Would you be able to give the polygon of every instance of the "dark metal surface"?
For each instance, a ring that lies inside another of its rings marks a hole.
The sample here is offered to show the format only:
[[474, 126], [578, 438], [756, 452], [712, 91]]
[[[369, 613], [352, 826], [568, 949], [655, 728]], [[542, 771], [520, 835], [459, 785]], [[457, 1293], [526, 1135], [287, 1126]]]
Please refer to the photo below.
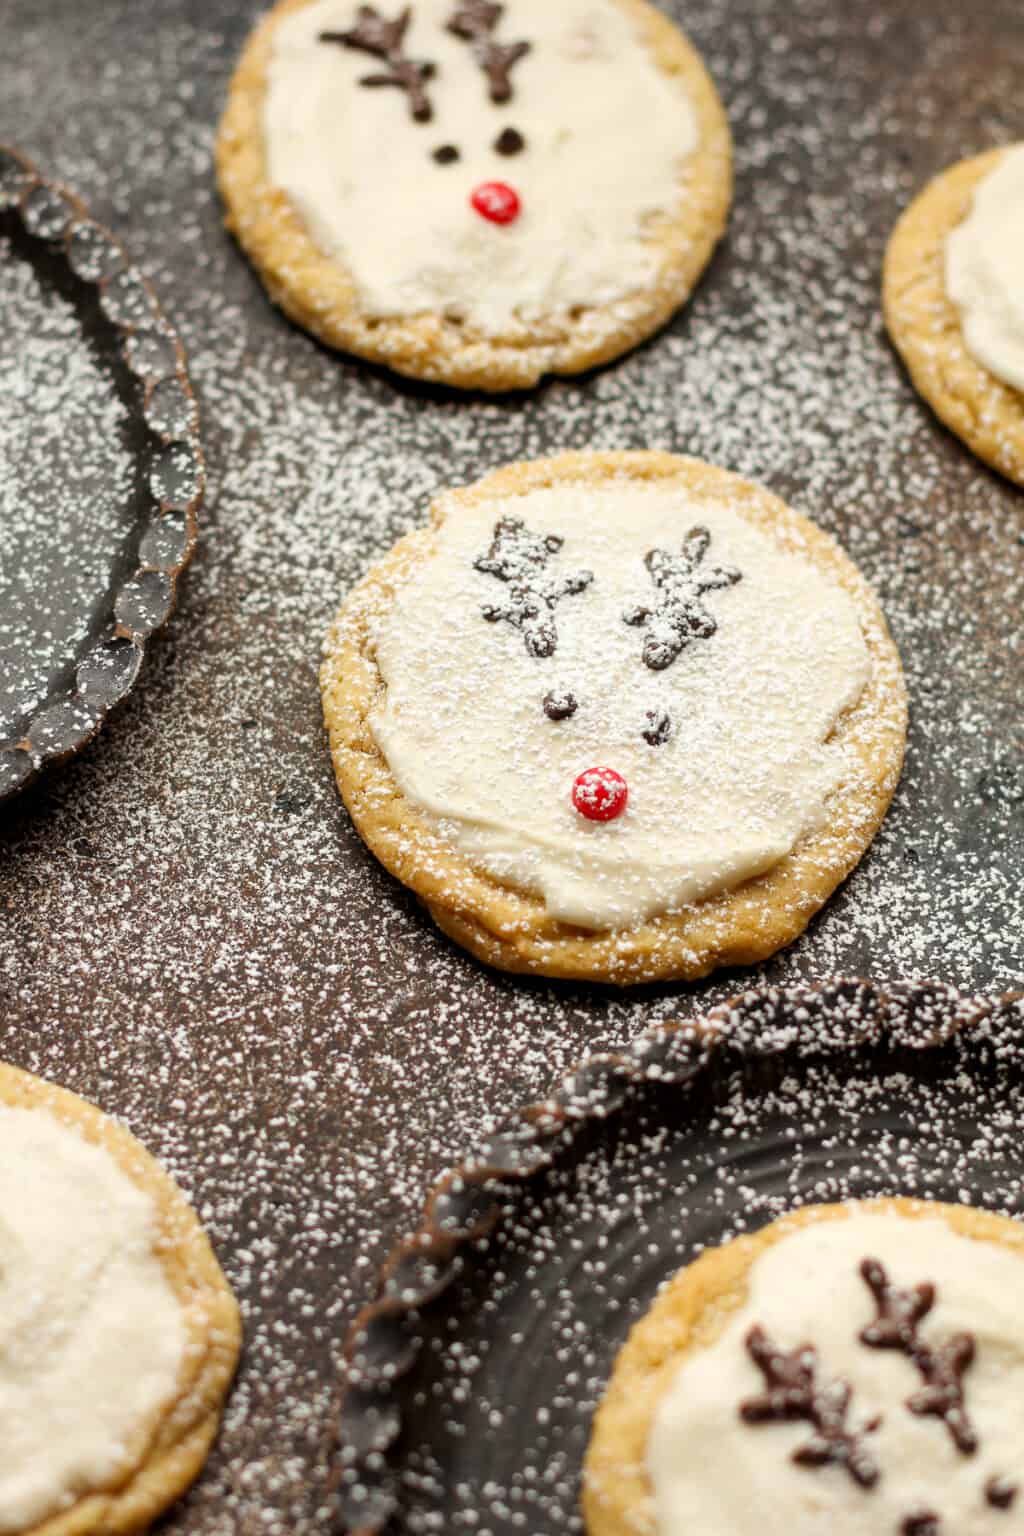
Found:
[[[1024, 135], [1019, 83], [1024, 71], [1019, 1], [715, 0], [667, 5], [705, 54], [730, 114], [737, 145], [737, 192], [729, 235], [687, 310], [650, 344], [603, 372], [514, 399], [476, 400], [412, 386], [326, 352], [281, 319], [223, 230], [211, 170], [212, 137], [233, 61], [260, 6], [248, 0], [4, 0], [0, 135], [73, 187], [128, 246], [184, 339], [202, 410], [210, 481], [200, 546], [140, 686], [86, 752], [31, 787], [0, 814], [0, 1056], [51, 1077], [122, 1117], [191, 1193], [243, 1302], [248, 1349], [220, 1444], [198, 1486], [166, 1522], [174, 1536], [289, 1536], [321, 1530], [341, 1342], [395, 1236], [417, 1224], [427, 1183], [481, 1136], [489, 1116], [534, 1099], [587, 1051], [621, 1044], [656, 1019], [697, 1013], [744, 985], [841, 975], [934, 975], [968, 990], [1005, 992], [1024, 981], [1024, 782], [1021, 723], [1024, 497], [975, 462], [917, 400], [885, 340], [877, 302], [882, 251], [896, 215], [923, 181], [956, 158]], [[316, 679], [320, 640], [343, 592], [423, 514], [431, 494], [508, 461], [580, 446], [688, 451], [760, 480], [838, 536], [879, 592], [906, 664], [913, 717], [906, 773], [888, 820], [863, 863], [797, 945], [754, 973], [622, 996], [597, 988], [540, 985], [489, 974], [454, 949], [364, 851], [338, 804], [323, 739]]]
[[104, 464], [89, 442], [73, 447], [74, 428], [63, 411], [29, 413], [33, 432], [43, 439], [48, 472], [30, 484], [18, 456], [4, 458], [5, 491], [14, 510], [6, 529], [13, 545], [0, 564], [0, 802], [21, 790], [44, 765], [63, 761], [92, 739], [113, 707], [123, 699], [138, 676], [148, 638], [164, 624], [174, 604], [177, 580], [193, 551], [204, 477], [197, 413], [181, 343], [162, 314], [152, 289], [131, 266], [122, 247], [67, 190], [47, 183], [29, 161], [0, 144], [0, 307], [0, 327], [9, 338], [14, 330], [9, 307], [22, 301], [12, 271], [20, 263], [30, 268], [38, 283], [28, 315], [19, 317], [30, 347], [49, 350], [30, 370], [17, 355], [7, 358], [13, 387], [0, 392], [0, 408], [9, 417], [23, 407], [19, 382], [30, 382], [39, 365], [68, 368], [65, 337], [46, 339], [50, 307], [61, 299], [74, 310], [80, 333], [76, 344], [93, 352], [99, 366], [91, 387], [72, 403], [87, 439], [100, 431], [97, 395], [117, 398], [125, 411], [118, 432], [134, 463], [126, 499], [113, 499], [98, 533], [93, 516], [73, 514], [48, 524], [44, 501], [55, 511], [64, 501], [87, 506], [108, 496]]
[[[542, 1101], [512, 1114], [430, 1193], [419, 1229], [394, 1250], [383, 1270], [377, 1298], [354, 1322], [347, 1347], [347, 1386], [340, 1413], [338, 1512], [353, 1536], [466, 1527], [490, 1533], [578, 1530], [579, 1475], [593, 1413], [629, 1325], [676, 1269], [738, 1230], [753, 1231], [796, 1204], [914, 1193], [1021, 1213], [1020, 1138], [994, 1159], [984, 1122], [1019, 1123], [1024, 1088], [1018, 1066], [1024, 1011], [1019, 1001], [963, 997], [950, 988], [901, 984], [887, 992], [868, 984], [838, 981], [826, 988], [748, 992], [699, 1020], [658, 1026], [621, 1053], [591, 1057]], [[965, 1074], [986, 1088], [986, 1114], [974, 1125], [961, 1117], [957, 1133], [972, 1150], [965, 1158], [949, 1137], [949, 1111]], [[852, 1124], [838, 1147], [829, 1139], [843, 1111]]]

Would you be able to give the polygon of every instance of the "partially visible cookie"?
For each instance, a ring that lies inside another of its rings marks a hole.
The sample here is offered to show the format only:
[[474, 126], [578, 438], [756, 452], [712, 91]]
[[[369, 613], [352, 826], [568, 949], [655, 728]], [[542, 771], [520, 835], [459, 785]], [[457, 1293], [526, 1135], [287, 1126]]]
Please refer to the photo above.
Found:
[[749, 1236], [707, 1251], [669, 1282], [622, 1348], [595, 1420], [584, 1469], [583, 1506], [588, 1536], [754, 1536], [777, 1531], [793, 1536], [877, 1536], [934, 1536], [966, 1530], [978, 1536], [1012, 1536], [1024, 1517], [1019, 1405], [1024, 1388], [1024, 1331], [1018, 1300], [1024, 1273], [1024, 1230], [1019, 1223], [968, 1207], [893, 1199], [804, 1208]]
[[239, 1311], [204, 1233], [177, 1186], [132, 1136], [85, 1101], [14, 1068], [0, 1064], [0, 1530], [13, 1536], [121, 1536], [145, 1530], [196, 1478], [216, 1433], [240, 1348]]
[[434, 503], [431, 526], [402, 540], [347, 600], [330, 635], [320, 681], [338, 785], [359, 833], [386, 867], [421, 897], [440, 928], [486, 962], [507, 970], [623, 984], [702, 975], [717, 966], [758, 962], [797, 936], [868, 846], [889, 804], [902, 765], [907, 707], [899, 660], [876, 601], [861, 575], [827, 535], [762, 489], [712, 466], [663, 453], [579, 454], [508, 468]]
[[941, 418], [980, 458], [1018, 484], [1024, 483], [1024, 165], [1024, 144], [988, 152], [957, 164], [932, 181], [905, 212], [895, 228], [886, 253], [883, 296], [887, 326], [919, 392]]
[[614, 358], [653, 332], [686, 300], [723, 230], [731, 196], [731, 136], [719, 99], [699, 56], [676, 27], [645, 0], [416, 0], [404, 9], [339, 0], [280, 0], [247, 44], [232, 85], [217, 145], [218, 176], [231, 227], [285, 313], [325, 342], [418, 378], [492, 391], [530, 386], [547, 373], [574, 373]]

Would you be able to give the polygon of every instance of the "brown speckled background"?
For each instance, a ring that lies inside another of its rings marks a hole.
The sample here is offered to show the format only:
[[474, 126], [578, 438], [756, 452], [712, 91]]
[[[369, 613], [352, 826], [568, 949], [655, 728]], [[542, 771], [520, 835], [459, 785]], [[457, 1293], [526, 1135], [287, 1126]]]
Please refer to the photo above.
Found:
[[184, 335], [203, 408], [210, 483], [200, 548], [170, 628], [154, 645], [138, 690], [91, 749], [0, 813], [0, 1052], [120, 1113], [192, 1192], [246, 1309], [248, 1351], [223, 1438], [203, 1480], [166, 1523], [173, 1533], [295, 1533], [317, 1530], [338, 1341], [394, 1236], [413, 1223], [426, 1179], [477, 1137], [489, 1114], [536, 1093], [583, 1051], [626, 1038], [651, 1019], [701, 1007], [737, 988], [740, 977], [629, 996], [492, 977], [449, 946], [364, 852], [335, 799], [315, 688], [320, 638], [341, 594], [421, 513], [433, 489], [502, 462], [562, 447], [658, 447], [693, 452], [760, 479], [837, 534], [877, 587], [906, 660], [913, 718], [908, 768], [891, 816], [862, 867], [798, 945], [742, 982], [848, 973], [935, 976], [976, 990], [1004, 990], [1024, 983], [1024, 777], [1021, 718], [1024, 496], [975, 463], [916, 400], [884, 338], [877, 303], [879, 266], [889, 227], [915, 188], [952, 159], [1023, 136], [1024, 35], [1018, 1], [717, 0], [669, 6], [704, 52], [732, 117], [739, 164], [732, 232], [688, 310], [661, 336], [616, 367], [518, 399], [477, 401], [417, 388], [330, 355], [280, 319], [222, 229], [210, 168], [214, 126], [232, 63], [258, 7], [249, 0], [4, 0], [0, 136], [70, 183], [126, 243]]

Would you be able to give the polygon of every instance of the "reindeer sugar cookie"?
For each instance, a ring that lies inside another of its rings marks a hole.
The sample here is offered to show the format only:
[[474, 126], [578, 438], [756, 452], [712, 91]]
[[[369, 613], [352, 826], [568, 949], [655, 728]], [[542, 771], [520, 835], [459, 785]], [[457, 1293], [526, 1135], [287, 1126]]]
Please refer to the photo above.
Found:
[[0, 1062], [0, 1525], [6, 1536], [124, 1536], [145, 1531], [197, 1477], [216, 1434], [242, 1342], [238, 1307], [197, 1218], [174, 1182], [127, 1131], [77, 1096]]
[[217, 144], [218, 174], [230, 225], [274, 298], [291, 317], [326, 342], [415, 377], [489, 391], [530, 386], [547, 373], [575, 373], [616, 357], [656, 330], [688, 296], [723, 230], [731, 195], [731, 142], [727, 121], [703, 64], [682, 34], [645, 0], [414, 0], [371, 5], [352, 0], [281, 0], [252, 36], [236, 72]]
[[843, 1536], [953, 1536], [1016, 1536], [1024, 1516], [1019, 1405], [1024, 1383], [1024, 1332], [1017, 1300], [1024, 1271], [1024, 1226], [988, 1212], [918, 1200], [888, 1199], [806, 1207], [756, 1233], [708, 1250], [667, 1284], [621, 1349], [594, 1424], [583, 1475], [583, 1508], [588, 1536], [758, 1536], [762, 1531]]
[[884, 305], [888, 330], [920, 393], [947, 426], [989, 465], [1024, 487], [1024, 142], [963, 160], [936, 177], [912, 203], [895, 228], [885, 256]]
[[508, 468], [434, 503], [430, 526], [403, 539], [346, 601], [330, 636], [320, 681], [338, 784], [356, 827], [382, 863], [421, 896], [439, 927], [480, 958], [506, 970], [625, 983], [703, 975], [716, 966], [759, 961], [796, 937], [869, 845], [891, 799], [902, 764], [907, 710], [899, 660], [876, 602], [863, 579], [829, 537], [763, 490], [706, 464], [662, 454], [579, 454]]

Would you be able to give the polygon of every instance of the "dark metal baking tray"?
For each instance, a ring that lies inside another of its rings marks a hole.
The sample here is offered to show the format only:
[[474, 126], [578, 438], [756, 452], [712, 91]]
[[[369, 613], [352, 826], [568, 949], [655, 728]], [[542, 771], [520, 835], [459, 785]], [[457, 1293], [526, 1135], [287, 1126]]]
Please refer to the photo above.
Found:
[[[976, 462], [917, 399], [884, 336], [879, 301], [881, 258], [892, 223], [925, 180], [961, 156], [1023, 137], [1020, 1], [665, 0], [707, 59], [729, 112], [737, 148], [736, 200], [727, 238], [684, 313], [621, 364], [517, 398], [479, 401], [407, 384], [318, 347], [277, 313], [224, 229], [210, 164], [213, 132], [236, 56], [262, 5], [252, 0], [4, 0], [0, 135], [77, 190], [154, 285], [188, 348], [210, 474], [201, 548], [139, 686], [81, 755], [42, 776], [0, 814], [0, 1056], [54, 1078], [120, 1115], [191, 1191], [246, 1311], [246, 1356], [220, 1443], [198, 1487], [166, 1520], [167, 1536], [302, 1536], [321, 1531], [342, 1339], [397, 1235], [415, 1227], [428, 1183], [483, 1135], [490, 1118], [536, 1098], [585, 1054], [620, 1045], [658, 1019], [693, 1016], [745, 986], [839, 975], [936, 976], [969, 992], [1002, 992], [1024, 984], [1024, 778], [1021, 743], [1024, 496]], [[756, 971], [629, 995], [497, 977], [453, 948], [364, 850], [339, 805], [325, 748], [315, 676], [323, 633], [342, 595], [399, 535], [422, 520], [431, 495], [504, 462], [585, 445], [692, 452], [763, 482], [838, 536], [876, 588], [904, 657], [912, 706], [908, 764], [891, 812], [866, 859], [796, 945]]]
[[139, 675], [147, 639], [165, 622], [174, 604], [177, 580], [194, 547], [204, 476], [197, 412], [181, 343], [163, 316], [150, 285], [132, 268], [122, 247], [66, 189], [47, 182], [24, 156], [0, 144], [0, 326], [4, 339], [0, 395], [4, 513], [0, 546], [0, 802], [23, 788], [43, 765], [66, 759], [90, 740]]
[[963, 997], [943, 987], [836, 982], [825, 988], [749, 992], [696, 1021], [652, 1029], [624, 1052], [590, 1058], [543, 1100], [509, 1116], [431, 1191], [419, 1228], [394, 1250], [382, 1274], [377, 1298], [356, 1320], [348, 1343], [349, 1384], [340, 1417], [343, 1448], [336, 1480], [341, 1523], [358, 1536], [464, 1530], [483, 1536], [580, 1532], [580, 1474], [593, 1415], [624, 1337], [667, 1279], [701, 1252], [805, 1204], [894, 1196], [927, 1198], [1020, 1215], [1024, 1204], [1019, 1126], [1024, 1105], [1024, 1004]]

